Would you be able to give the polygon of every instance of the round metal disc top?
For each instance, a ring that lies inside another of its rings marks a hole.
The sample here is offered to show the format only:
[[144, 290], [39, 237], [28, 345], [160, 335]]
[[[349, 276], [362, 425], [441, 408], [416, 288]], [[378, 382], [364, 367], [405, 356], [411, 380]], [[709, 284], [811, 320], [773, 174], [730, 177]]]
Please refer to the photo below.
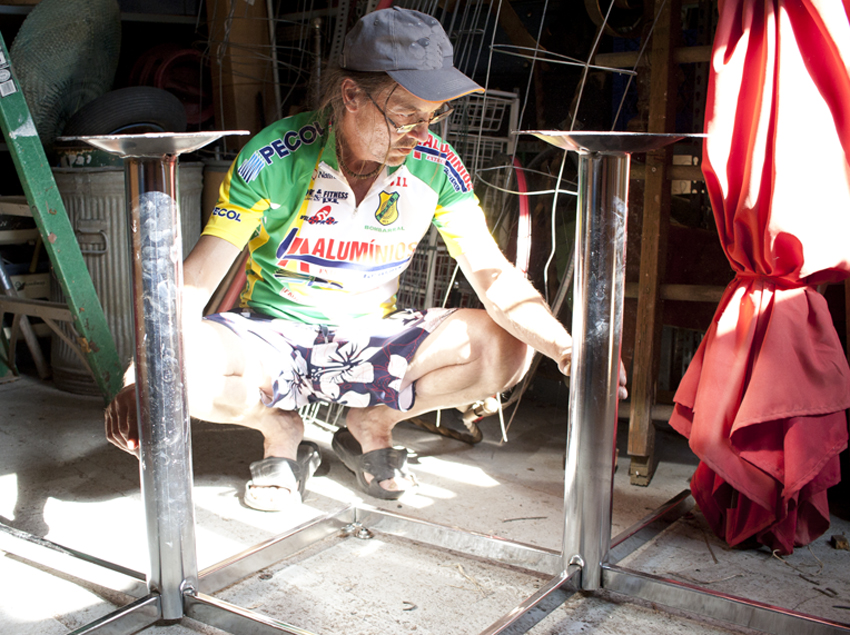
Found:
[[531, 130], [529, 131], [516, 131], [515, 134], [531, 134], [557, 147], [567, 150], [590, 153], [608, 153], [627, 154], [639, 152], [645, 152], [658, 149], [685, 138], [705, 138], [705, 134], [650, 133], [609, 131], [571, 131], [549, 130]]
[[97, 148], [124, 158], [130, 157], [141, 158], [147, 157], [152, 158], [167, 155], [177, 155], [197, 150], [224, 136], [233, 135], [246, 135], [250, 132], [246, 130], [233, 130], [229, 131], [206, 131], [187, 133], [152, 133], [121, 135], [104, 135], [92, 136], [60, 137], [58, 141], [83, 141]]

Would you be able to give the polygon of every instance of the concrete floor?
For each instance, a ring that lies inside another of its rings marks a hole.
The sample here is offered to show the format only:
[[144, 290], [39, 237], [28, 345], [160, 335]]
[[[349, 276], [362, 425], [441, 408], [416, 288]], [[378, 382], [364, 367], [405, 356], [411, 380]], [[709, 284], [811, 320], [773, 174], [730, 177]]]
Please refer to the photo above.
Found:
[[[316, 633], [339, 635], [406, 633], [444, 635], [480, 633], [546, 582], [546, 577], [379, 534], [370, 541], [331, 538], [222, 591], [215, 596]], [[0, 522], [64, 546], [140, 572], [148, 567], [137, 461], [107, 444], [103, 436], [101, 399], [64, 393], [46, 382], [27, 376], [0, 386]], [[564, 410], [531, 394], [524, 399], [505, 445], [499, 441], [498, 417], [482, 421], [484, 441], [472, 446], [401, 423], [395, 439], [419, 454], [414, 469], [422, 485], [395, 503], [363, 497], [366, 503], [433, 522], [558, 550], [563, 532], [563, 457], [566, 431]], [[830, 548], [828, 538], [834, 534], [850, 536], [850, 519], [835, 515], [827, 535], [781, 561], [766, 550], [729, 550], [712, 534], [696, 509], [628, 558], [625, 566], [842, 622], [850, 622], [850, 552]], [[292, 514], [256, 512], [239, 502], [250, 462], [262, 454], [259, 434], [237, 427], [197, 423], [193, 427], [198, 566], [202, 569], [314, 517], [360, 499], [354, 478], [330, 452], [330, 430], [310, 424], [306, 436], [320, 443], [325, 463], [310, 484], [304, 507]], [[8, 553], [0, 558], [0, 634], [51, 635], [75, 630], [127, 603], [127, 597], [90, 578], [52, 571]], [[590, 595], [574, 594], [527, 631], [533, 635], [641, 633], [715, 634], [748, 631], [717, 622], [661, 610], [642, 602], [603, 592]], [[656, 438], [660, 464], [649, 488], [630, 486], [624, 459], [615, 476], [613, 534], [623, 530], [684, 489], [697, 463], [683, 438], [663, 427]], [[184, 618], [181, 623], [149, 627], [142, 632], [173, 635], [221, 632]], [[618, 438], [621, 458], [626, 456], [624, 424]]]

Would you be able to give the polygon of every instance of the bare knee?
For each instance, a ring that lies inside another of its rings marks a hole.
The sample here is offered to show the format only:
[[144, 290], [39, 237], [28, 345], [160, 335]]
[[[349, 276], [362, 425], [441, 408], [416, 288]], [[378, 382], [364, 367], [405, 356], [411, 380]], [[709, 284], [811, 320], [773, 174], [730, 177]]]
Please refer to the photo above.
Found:
[[253, 420], [266, 409], [260, 401], [261, 393], [267, 380], [262, 367], [250, 354], [251, 350], [231, 331], [222, 325], [204, 321], [184, 337], [185, 351], [186, 383], [190, 414], [194, 417], [213, 422], [242, 424], [244, 419]]
[[533, 350], [528, 346], [513, 336], [487, 317], [482, 326], [481, 337], [477, 338], [484, 369], [492, 383], [492, 394], [507, 390], [517, 384], [525, 374], [530, 366]]

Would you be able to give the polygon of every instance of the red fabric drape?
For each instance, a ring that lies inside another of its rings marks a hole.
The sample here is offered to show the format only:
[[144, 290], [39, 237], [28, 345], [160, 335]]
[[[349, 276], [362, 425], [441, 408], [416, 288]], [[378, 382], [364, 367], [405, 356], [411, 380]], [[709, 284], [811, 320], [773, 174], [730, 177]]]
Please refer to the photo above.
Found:
[[850, 277], [850, 0], [720, 0], [707, 99], [703, 169], [721, 242], [736, 276], [727, 288], [710, 327], [677, 392], [671, 426], [687, 437], [700, 462], [691, 484], [693, 495], [714, 531], [732, 546], [752, 537], [785, 554], [821, 535], [830, 525], [826, 489], [840, 481], [838, 454], [848, 445], [846, 410], [850, 405], [850, 371], [825, 301], [813, 286]]

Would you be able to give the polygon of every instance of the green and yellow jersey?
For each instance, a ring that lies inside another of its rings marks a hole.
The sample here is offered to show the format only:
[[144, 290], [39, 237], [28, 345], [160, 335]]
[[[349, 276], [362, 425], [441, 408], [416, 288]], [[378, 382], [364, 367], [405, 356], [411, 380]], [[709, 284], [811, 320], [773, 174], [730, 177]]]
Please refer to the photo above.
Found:
[[451, 146], [434, 134], [413, 150], [402, 165], [383, 169], [359, 206], [337, 163], [334, 128], [322, 123], [316, 113], [310, 112], [280, 120], [259, 133], [241, 150], [222, 183], [219, 200], [203, 233], [224, 239], [241, 248], [248, 244], [247, 281], [239, 304], [266, 315], [308, 323], [337, 324], [360, 317], [383, 317], [394, 310], [399, 277], [407, 267], [418, 244], [432, 222], [440, 232], [452, 256], [456, 256], [478, 241], [491, 239], [467, 171]]

